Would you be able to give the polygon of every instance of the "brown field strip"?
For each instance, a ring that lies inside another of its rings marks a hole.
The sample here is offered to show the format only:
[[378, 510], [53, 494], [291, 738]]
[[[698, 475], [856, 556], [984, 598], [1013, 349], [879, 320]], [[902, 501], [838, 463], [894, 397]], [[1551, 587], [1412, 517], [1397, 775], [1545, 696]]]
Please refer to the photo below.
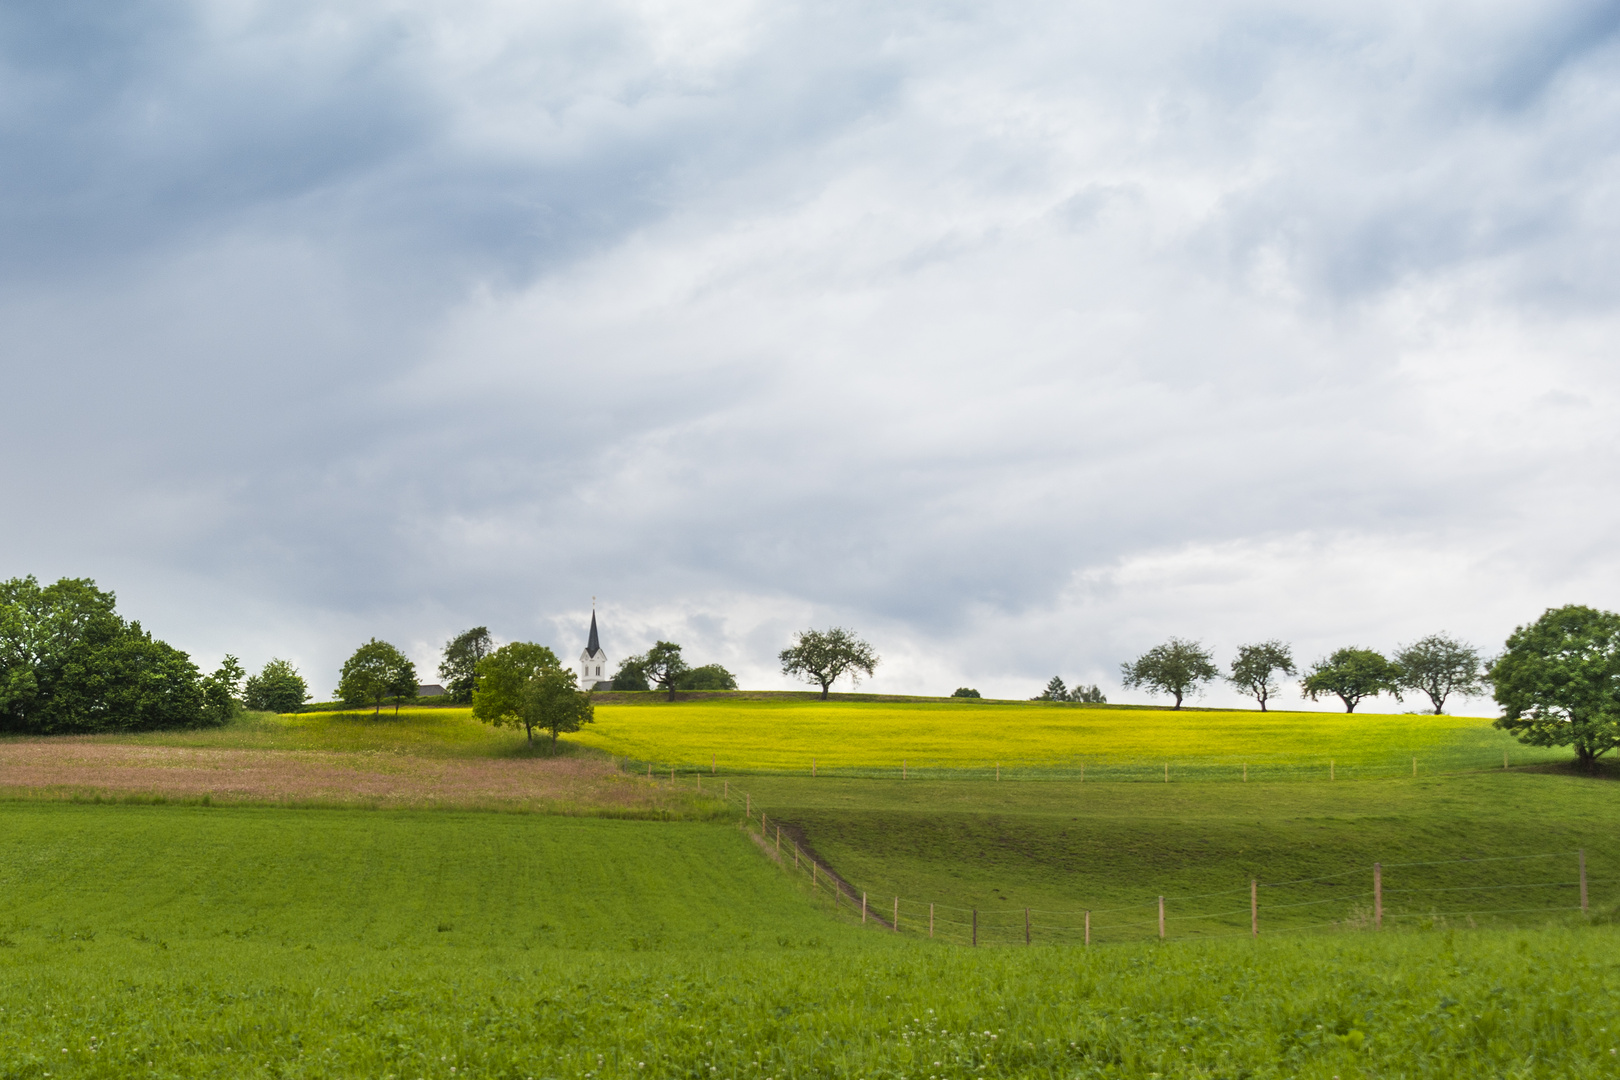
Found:
[[624, 774], [605, 759], [574, 757], [511, 759], [444, 758], [372, 751], [357, 752], [185, 747], [112, 744], [69, 738], [0, 740], [0, 797], [32, 799], [110, 799], [114, 801], [197, 801], [248, 804], [494, 809], [636, 817], [706, 817], [714, 810], [690, 791]]

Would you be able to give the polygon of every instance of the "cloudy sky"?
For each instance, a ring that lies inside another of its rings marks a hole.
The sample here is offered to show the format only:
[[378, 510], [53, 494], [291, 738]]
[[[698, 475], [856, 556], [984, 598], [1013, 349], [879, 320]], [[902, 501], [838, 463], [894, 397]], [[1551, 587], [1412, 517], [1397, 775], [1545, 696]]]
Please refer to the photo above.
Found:
[[1550, 604], [1620, 605], [1616, 413], [1620, 413], [1620, 8], [1611, 2], [871, 2], [391, 0], [20, 0], [0, 8], [0, 367], [5, 379], [3, 575], [88, 576], [119, 593], [121, 609], [204, 663], [292, 656], [323, 695], [354, 644], [380, 635], [431, 669], [443, 640], [473, 624], [577, 654], [594, 595], [613, 657], [669, 637], [761, 688], [785, 686], [773, 658], [796, 628], [846, 624], [884, 655], [872, 690], [1029, 697], [1055, 672], [1121, 699], [1118, 664], [1171, 635], [1204, 640], [1224, 663], [1238, 643], [1279, 636], [1307, 661], [1343, 644], [1388, 648], [1443, 629], [1488, 649]]

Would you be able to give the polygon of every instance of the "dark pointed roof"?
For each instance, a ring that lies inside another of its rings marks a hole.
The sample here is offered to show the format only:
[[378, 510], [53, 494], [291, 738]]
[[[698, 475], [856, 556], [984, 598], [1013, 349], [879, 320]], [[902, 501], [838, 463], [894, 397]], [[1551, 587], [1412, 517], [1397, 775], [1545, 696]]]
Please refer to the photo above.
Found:
[[594, 656], [602, 651], [600, 646], [596, 616], [594, 608], [593, 609], [586, 652]]

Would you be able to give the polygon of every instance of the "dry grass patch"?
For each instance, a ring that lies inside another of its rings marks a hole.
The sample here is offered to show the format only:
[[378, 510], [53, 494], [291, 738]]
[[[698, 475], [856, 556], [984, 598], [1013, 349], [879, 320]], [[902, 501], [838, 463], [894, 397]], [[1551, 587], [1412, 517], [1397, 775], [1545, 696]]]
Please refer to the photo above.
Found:
[[609, 759], [591, 756], [464, 758], [377, 751], [319, 751], [155, 745], [61, 737], [0, 741], [0, 794], [12, 798], [109, 799], [116, 801], [207, 801], [247, 804], [478, 808], [650, 818], [704, 818], [720, 813], [718, 806], [691, 790], [622, 773]]

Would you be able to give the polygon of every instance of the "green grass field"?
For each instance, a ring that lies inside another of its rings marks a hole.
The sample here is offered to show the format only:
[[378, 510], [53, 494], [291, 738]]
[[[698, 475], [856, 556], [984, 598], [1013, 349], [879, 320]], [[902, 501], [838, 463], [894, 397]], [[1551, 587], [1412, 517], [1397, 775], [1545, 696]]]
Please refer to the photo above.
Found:
[[1606, 1003], [1620, 991], [1616, 930], [1589, 926], [1501, 932], [1348, 934], [1331, 937], [1076, 948], [965, 949], [856, 926], [824, 913], [729, 825], [581, 821], [522, 815], [12, 804], [0, 808], [0, 883], [9, 898], [0, 935], [0, 1076], [525, 1077], [1291, 1077], [1620, 1076], [1620, 1029]]
[[923, 702], [709, 699], [668, 703], [651, 694], [646, 700], [597, 707], [597, 722], [571, 740], [620, 757], [661, 766], [751, 772], [884, 776], [946, 774], [1077, 775], [1082, 768], [1097, 779], [1160, 779], [1166, 765], [1174, 778], [1236, 780], [1293, 777], [1329, 773], [1345, 778], [1410, 775], [1414, 756], [1421, 774], [1500, 766], [1505, 751], [1517, 765], [1567, 759], [1568, 752], [1525, 748], [1480, 717], [1156, 709], [1022, 702], [990, 703], [966, 700]]
[[[0, 1078], [99, 1076], [736, 1078], [1175, 1077], [1620, 1077], [1616, 904], [1620, 899], [1620, 784], [1555, 765], [1567, 752], [1526, 753], [1479, 719], [1154, 710], [944, 702], [748, 701], [604, 703], [597, 724], [564, 746], [564, 765], [610, 756], [669, 806], [706, 806], [728, 785], [737, 821], [620, 821], [519, 812], [0, 802]], [[398, 720], [327, 714], [252, 718], [217, 730], [85, 741], [205, 749], [263, 763], [305, 751], [389, 762], [430, 789], [436, 777], [545, 766], [517, 735], [476, 724], [464, 709], [405, 709]], [[903, 895], [901, 933], [839, 902], [791, 868], [795, 838], [887, 917]], [[788, 834], [780, 867], [740, 828], [743, 799], [768, 813]], [[1370, 867], [1384, 863], [1386, 929], [1369, 925]], [[1586, 849], [1591, 913], [1576, 912], [1574, 850]], [[1261, 939], [1247, 937], [1249, 878], [1263, 881]], [[1083, 948], [1078, 913], [1094, 910], [1094, 947]], [[1167, 941], [1156, 941], [1156, 898], [1167, 896]], [[980, 948], [966, 947], [977, 908]]]

